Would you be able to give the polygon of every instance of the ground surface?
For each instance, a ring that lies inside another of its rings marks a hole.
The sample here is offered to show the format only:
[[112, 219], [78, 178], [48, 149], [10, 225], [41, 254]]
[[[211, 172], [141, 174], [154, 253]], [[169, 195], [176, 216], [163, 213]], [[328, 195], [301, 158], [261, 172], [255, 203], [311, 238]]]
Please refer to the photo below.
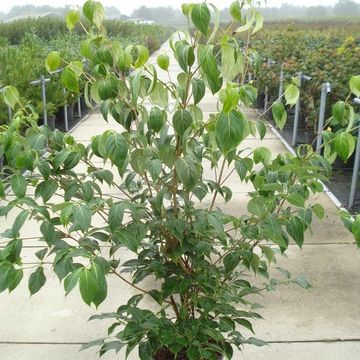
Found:
[[[308, 235], [302, 252], [294, 245], [290, 246], [287, 260], [283, 260], [279, 263], [296, 274], [305, 274], [313, 284], [313, 288], [307, 291], [297, 287], [280, 288], [277, 292], [267, 293], [261, 302], [267, 306], [262, 312], [265, 320], [255, 323], [255, 329], [258, 337], [271, 342], [268, 347], [260, 348], [250, 347], [245, 349], [244, 354], [236, 353], [234, 360], [358, 360], [360, 351], [360, 253], [355, 246], [351, 235], [344, 228], [338, 216], [338, 210], [326, 194], [320, 194], [317, 200], [325, 206], [327, 215], [323, 222], [314, 224], [313, 233]], [[0, 295], [0, 360], [93, 360], [98, 359], [95, 348], [79, 353], [80, 344], [104, 336], [106, 332], [106, 322], [87, 322], [88, 317], [97, 311], [89, 308], [81, 301], [79, 291], [74, 291], [65, 299], [63, 290], [55, 276], [48, 272], [47, 283], [42, 291], [30, 299], [25, 280], [10, 296], [4, 293]], [[119, 129], [115, 122], [105, 123], [99, 114], [93, 114], [73, 132], [75, 138], [86, 143], [92, 136], [110, 128]], [[136, 293], [124, 285], [119, 285], [116, 279], [110, 279], [110, 292], [108, 300], [99, 308], [98, 312], [113, 311], [128, 298]], [[240, 214], [246, 203], [248, 186], [243, 186], [234, 178], [229, 178], [230, 185], [234, 193], [234, 199], [225, 207], [230, 213]], [[33, 255], [38, 245], [36, 238], [38, 232], [32, 223], [28, 223], [22, 235], [32, 237], [26, 244], [25, 260], [30, 266], [34, 260]], [[274, 155], [287, 150], [271, 130], [261, 144], [270, 148]], [[210, 112], [216, 110], [216, 100], [207, 94], [203, 110]], [[254, 138], [246, 141], [246, 146], [253, 147], [260, 145], [260, 140]], [[103, 359], [125, 359], [124, 354], [109, 354]], [[171, 67], [171, 76], [175, 78], [179, 68]], [[1, 219], [0, 229], [6, 229], [7, 225]], [[256, 113], [247, 109], [248, 116], [254, 117]], [[138, 360], [137, 354], [133, 354], [129, 359]], [[166, 45], [162, 50], [170, 53]]]

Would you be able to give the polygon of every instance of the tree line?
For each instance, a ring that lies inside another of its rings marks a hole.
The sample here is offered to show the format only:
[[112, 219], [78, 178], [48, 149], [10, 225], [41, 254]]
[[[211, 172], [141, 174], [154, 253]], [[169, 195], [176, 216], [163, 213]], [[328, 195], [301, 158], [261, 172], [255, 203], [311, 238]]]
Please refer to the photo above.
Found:
[[[264, 16], [268, 20], [272, 20], [288, 18], [311, 17], [342, 16], [350, 16], [352, 17], [360, 15], [360, 4], [352, 0], [340, 0], [333, 6], [299, 6], [288, 3], [284, 4], [280, 7], [265, 7], [261, 10]], [[170, 6], [150, 7], [144, 5], [133, 11], [131, 18], [150, 20], [154, 21], [158, 23], [175, 24], [183, 23], [184, 17], [179, 9], [175, 9]], [[48, 6], [50, 5], [43, 6], [25, 5], [23, 6], [15, 6], [7, 13], [0, 12], [0, 21], [8, 21], [12, 19], [24, 16], [52, 13], [63, 17], [69, 9], [69, 6], [59, 7]], [[111, 14], [112, 17], [121, 17], [121, 12], [116, 6], [106, 8], [108, 14]], [[230, 20], [229, 15], [229, 10], [226, 8], [222, 10], [221, 18], [224, 21]]]

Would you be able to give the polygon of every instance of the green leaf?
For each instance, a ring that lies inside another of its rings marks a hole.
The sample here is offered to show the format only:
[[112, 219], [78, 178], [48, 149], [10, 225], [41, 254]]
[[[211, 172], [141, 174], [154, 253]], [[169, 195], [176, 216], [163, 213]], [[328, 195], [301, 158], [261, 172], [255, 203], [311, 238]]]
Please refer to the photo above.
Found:
[[78, 93], [79, 91], [79, 85], [77, 76], [73, 70], [68, 67], [67, 67], [65, 68], [64, 68], [61, 74], [61, 80], [66, 89], [70, 91], [71, 92]]
[[270, 164], [272, 157], [272, 155], [271, 150], [265, 147], [259, 147], [254, 150], [254, 157], [253, 155], [254, 162], [255, 164], [262, 163], [265, 165], [265, 166]]
[[165, 71], [168, 71], [169, 66], [170, 62], [168, 55], [164, 54], [162, 54], [157, 57], [157, 63], [160, 68]]
[[[358, 246], [359, 248], [360, 246], [360, 215], [357, 215], [355, 218], [354, 222], [350, 225], [351, 227], [351, 232], [352, 232]], [[345, 219], [346, 221], [346, 217], [343, 217], [343, 220], [346, 225]]]
[[21, 269], [15, 269], [11, 277], [9, 287], [8, 285], [9, 292], [12, 292], [20, 283], [23, 277], [23, 270]]
[[340, 158], [345, 162], [346, 162], [353, 153], [355, 149], [356, 144], [354, 136], [349, 133], [344, 132], [340, 132], [342, 133], [337, 134], [334, 140], [334, 146], [335, 150]]
[[12, 229], [12, 230], [14, 237], [16, 237], [23, 226], [26, 220], [28, 219], [29, 213], [27, 210], [22, 210], [17, 216], [13, 224]]
[[[116, 242], [124, 246], [133, 252], [136, 253], [140, 244], [143, 239], [141, 236], [134, 231], [130, 231], [129, 229], [125, 228], [121, 228], [114, 234], [116, 239]], [[136, 225], [140, 228], [139, 224]]]
[[242, 54], [237, 54], [234, 48], [233, 44], [223, 41], [221, 44], [221, 76], [229, 81], [233, 81], [240, 73], [242, 69], [242, 63], [243, 59]]
[[122, 224], [122, 223], [124, 215], [124, 207], [122, 203], [117, 203], [112, 205], [109, 211], [108, 220], [111, 232], [115, 232]]
[[247, 206], [248, 211], [252, 214], [261, 217], [265, 217], [267, 214], [268, 216], [268, 210], [265, 204], [261, 199], [257, 198], [254, 198], [250, 200]]
[[234, 110], [227, 114], [221, 112], [216, 125], [216, 138], [220, 148], [224, 154], [228, 154], [231, 151], [235, 150], [244, 138], [245, 129], [246, 125], [246, 121], [242, 113], [238, 111]]
[[237, 172], [241, 180], [244, 180], [248, 172], [251, 171], [253, 165], [251, 159], [240, 159], [236, 161], [235, 162], [235, 169]]
[[84, 70], [84, 68], [83, 64], [79, 61], [71, 61], [68, 66], [69, 66], [70, 69], [75, 73], [77, 77], [79, 77], [83, 74]]
[[254, 331], [252, 325], [248, 320], [244, 319], [239, 319], [235, 321], [238, 323], [254, 334]]
[[44, 285], [46, 281], [46, 278], [44, 274], [44, 270], [42, 266], [41, 266], [37, 268], [36, 271], [31, 274], [29, 280], [28, 285], [30, 292], [31, 295], [33, 295], [39, 291]]
[[83, 299], [89, 306], [92, 302], [97, 307], [106, 299], [107, 293], [107, 284], [103, 267], [99, 263], [94, 262], [91, 266], [90, 270], [86, 269], [83, 270], [80, 276], [80, 292]]
[[302, 288], [307, 289], [311, 288], [312, 287], [310, 282], [309, 281], [305, 276], [301, 275], [294, 280], [294, 284], [295, 283], [301, 286]]
[[139, 359], [142, 360], [153, 360], [153, 356], [152, 355], [153, 351], [151, 345], [149, 341], [145, 341], [147, 342], [141, 342], [139, 346]]
[[263, 140], [265, 138], [267, 130], [265, 125], [262, 121], [258, 121], [257, 123], [256, 121], [256, 126], [261, 140]]
[[268, 343], [264, 341], [259, 339], [253, 338], [249, 338], [247, 341], [249, 344], [254, 345], [260, 347], [268, 345], [266, 344]]
[[187, 158], [180, 158], [176, 160], [175, 165], [176, 171], [179, 178], [184, 187], [187, 191], [190, 191], [196, 186], [198, 178], [198, 172], [195, 165], [193, 161], [190, 157], [185, 157]]
[[350, 89], [353, 94], [357, 97], [360, 97], [360, 75], [355, 76], [351, 77], [350, 82]]
[[156, 132], [156, 133], [160, 132], [160, 131], [165, 124], [167, 119], [167, 112], [156, 107], [155, 107], [151, 109], [148, 124], [149, 129], [150, 129]]
[[203, 98], [205, 95], [205, 84], [203, 80], [193, 78], [191, 81], [193, 97], [194, 99], [194, 105], [198, 104]]
[[5, 262], [0, 264], [0, 293], [4, 291], [9, 288], [13, 280], [15, 273], [15, 269], [13, 265], [7, 262]]
[[304, 207], [305, 205], [305, 200], [303, 196], [297, 193], [292, 193], [294, 194], [291, 194], [286, 198], [289, 203], [296, 206], [300, 207]]
[[207, 45], [209, 46], [199, 48], [199, 62], [202, 70], [203, 70], [208, 85], [213, 94], [217, 93], [221, 88], [223, 83], [216, 59], [213, 52], [215, 48], [211, 45]]
[[322, 220], [323, 219], [325, 215], [325, 211], [323, 206], [319, 204], [316, 204], [312, 206], [312, 209], [315, 215], [316, 215], [318, 219]]
[[208, 32], [209, 27], [211, 18], [211, 14], [209, 9], [205, 2], [200, 4], [196, 4], [193, 8], [191, 12], [191, 19], [195, 27], [206, 36]]
[[301, 218], [297, 216], [294, 216], [288, 221], [286, 225], [286, 229], [288, 233], [295, 241], [297, 245], [301, 248], [304, 242], [304, 233], [306, 229], [305, 225]]
[[84, 269], [83, 267], [77, 269], [72, 272], [65, 278], [64, 283], [64, 287], [66, 295], [68, 295], [75, 287], [79, 281], [81, 275]]
[[144, 65], [145, 65], [149, 58], [149, 49], [142, 45], [137, 45], [137, 50], [138, 56], [136, 62], [135, 61], [134, 66], [135, 68], [139, 68]]
[[339, 124], [343, 124], [346, 112], [346, 103], [343, 101], [339, 101], [335, 103], [335, 104], [332, 108], [332, 113], [333, 117]]
[[67, 28], [71, 31], [76, 26], [80, 19], [80, 14], [78, 10], [74, 10], [74, 9], [68, 12], [66, 16], [66, 24]]
[[238, 253], [234, 252], [232, 252], [225, 256], [223, 260], [225, 272], [225, 276], [228, 276], [240, 263], [240, 256]]
[[155, 86], [153, 91], [151, 92], [150, 97], [151, 101], [156, 105], [162, 108], [167, 108], [169, 101], [169, 95], [168, 91], [162, 83], [158, 81]]
[[83, 8], [83, 12], [86, 18], [95, 26], [99, 29], [100, 29], [105, 16], [105, 11], [103, 5], [99, 2], [97, 2], [93, 0], [89, 0], [84, 4]]
[[19, 175], [16, 175], [12, 176], [11, 180], [11, 184], [12, 190], [17, 198], [22, 198], [26, 196], [27, 183], [24, 177], [24, 176], [17, 174]]
[[194, 51], [193, 47], [185, 42], [178, 42], [176, 45], [176, 56], [179, 64], [182, 70], [187, 74], [189, 70], [189, 66], [193, 65], [193, 64], [195, 60]]
[[48, 54], [46, 59], [45, 61], [45, 65], [48, 72], [50, 73], [56, 70], [60, 67], [61, 63], [61, 57], [59, 52], [57, 51], [53, 51]]
[[273, 103], [272, 110], [272, 114], [275, 122], [277, 126], [280, 130], [284, 130], [283, 129], [287, 120], [287, 113], [284, 105], [281, 101], [277, 101]]
[[42, 198], [44, 203], [51, 199], [51, 198], [55, 193], [57, 191], [58, 187], [57, 181], [53, 180], [46, 180], [42, 182], [37, 185], [35, 192], [36, 197], [42, 196], [40, 197]]
[[153, 181], [157, 181], [158, 180], [162, 170], [162, 163], [161, 161], [157, 159], [153, 159], [146, 162], [146, 167], [149, 172], [151, 177]]
[[18, 90], [15, 87], [11, 86], [6, 86], [3, 91], [3, 97], [5, 104], [9, 106], [13, 109], [15, 109], [15, 106], [19, 103], [20, 97]]
[[99, 151], [101, 156], [105, 159], [110, 159], [114, 165], [121, 169], [127, 159], [128, 155], [128, 146], [126, 141], [122, 135], [118, 132], [109, 130], [104, 133], [104, 134], [100, 136], [99, 141]]
[[192, 126], [193, 121], [191, 113], [187, 110], [185, 110], [181, 109], [181, 110], [176, 111], [173, 117], [173, 123], [174, 129], [179, 136], [183, 136], [186, 130]]
[[136, 107], [138, 100], [141, 84], [142, 75], [141, 71], [137, 71], [134, 76], [133, 75], [130, 79], [130, 83], [131, 93], [132, 102]]
[[73, 212], [74, 220], [74, 221], [77, 226], [84, 232], [85, 232], [90, 228], [91, 224], [92, 214], [88, 206], [86, 205], [81, 205], [76, 207], [75, 208]]
[[293, 84], [291, 84], [286, 87], [285, 94], [286, 104], [292, 106], [296, 104], [300, 96], [300, 93], [298, 87]]
[[227, 115], [232, 109], [236, 110], [237, 107], [240, 99], [240, 95], [237, 89], [233, 88], [228, 91], [226, 91], [226, 95], [223, 106], [223, 113], [224, 111]]
[[232, 3], [230, 7], [230, 14], [233, 19], [241, 23], [242, 21], [242, 15], [241, 10], [242, 12], [242, 5], [239, 3], [241, 2], [237, 0]]
[[264, 17], [260, 12], [256, 12], [255, 17], [255, 26], [252, 32], [252, 36], [253, 35], [259, 31], [263, 28], [264, 18]]

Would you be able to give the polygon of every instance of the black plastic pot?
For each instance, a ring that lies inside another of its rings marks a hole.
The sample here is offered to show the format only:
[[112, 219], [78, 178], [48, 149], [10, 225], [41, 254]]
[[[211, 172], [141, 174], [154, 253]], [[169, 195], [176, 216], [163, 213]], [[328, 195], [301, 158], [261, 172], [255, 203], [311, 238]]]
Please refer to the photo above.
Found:
[[[65, 121], [65, 107], [61, 107], [58, 111], [56, 115], [56, 122], [57, 126], [60, 130], [64, 131], [66, 130]], [[70, 104], [66, 107], [67, 111], [68, 128], [69, 130], [71, 129], [76, 125], [77, 121], [75, 120], [74, 113], [74, 104]]]
[[304, 133], [304, 143], [307, 144], [312, 145], [314, 149], [316, 148], [316, 144], [317, 134], [315, 133], [311, 130], [305, 130]]
[[89, 109], [86, 103], [85, 98], [86, 97], [82, 96], [81, 95], [80, 100], [82, 115], [86, 115], [89, 111]]
[[259, 93], [257, 97], [256, 106], [257, 109], [264, 109], [265, 105], [265, 94], [263, 93]]
[[[55, 130], [56, 126], [56, 116], [54, 115], [50, 116], [48, 116], [47, 120], [47, 124], [50, 128], [51, 130]], [[44, 120], [45, 119], [41, 118], [39, 120], [39, 125], [44, 125]]]
[[334, 161], [333, 166], [334, 171], [352, 171], [355, 163], [355, 153], [353, 153], [350, 157], [346, 163], [341, 159], [339, 157]]
[[[288, 117], [287, 121], [285, 127], [286, 128], [292, 128], [294, 127], [295, 113], [293, 109], [289, 109], [288, 111], [287, 109]], [[298, 130], [305, 130], [306, 128], [306, 119], [303, 113], [301, 112], [300, 111], [299, 116]]]

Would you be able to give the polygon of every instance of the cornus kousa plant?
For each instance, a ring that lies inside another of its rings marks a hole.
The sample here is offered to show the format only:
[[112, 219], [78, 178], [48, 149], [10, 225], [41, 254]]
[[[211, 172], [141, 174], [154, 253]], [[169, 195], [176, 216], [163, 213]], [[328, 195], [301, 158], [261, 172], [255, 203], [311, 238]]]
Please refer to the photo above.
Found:
[[[228, 30], [219, 28], [219, 12], [214, 6], [204, 3], [183, 5], [182, 9], [189, 22], [189, 31], [170, 38], [171, 57], [164, 53], [157, 58], [157, 65], [148, 64], [149, 52], [144, 46], [125, 46], [107, 37], [103, 25], [104, 11], [100, 2], [86, 1], [81, 13], [72, 10], [66, 18], [70, 31], [79, 21], [89, 37], [80, 45], [84, 62], [65, 62], [55, 50], [46, 59], [47, 70], [51, 72], [62, 66], [62, 82], [73, 94], [79, 91], [79, 81], [85, 81], [85, 94], [88, 104], [97, 104], [105, 121], [114, 118], [118, 124], [118, 130], [108, 130], [94, 137], [88, 146], [76, 142], [72, 136], [38, 125], [31, 107], [20, 105], [18, 92], [13, 87], [6, 87], [4, 97], [6, 102], [17, 109], [13, 122], [2, 127], [0, 138], [0, 153], [4, 159], [1, 181], [1, 200], [0, 215], [14, 220], [11, 227], [2, 234], [4, 247], [0, 252], [0, 291], [16, 289], [24, 276], [21, 229], [30, 220], [37, 223], [41, 233], [39, 241], [43, 248], [35, 254], [39, 264], [27, 278], [31, 295], [37, 293], [45, 284], [47, 271], [53, 270], [61, 281], [67, 294], [78, 287], [84, 303], [98, 307], [108, 296], [108, 277], [115, 277], [122, 287], [132, 287], [136, 295], [109, 314], [95, 315], [92, 319], [111, 319], [113, 323], [108, 330], [108, 336], [89, 345], [100, 345], [100, 354], [125, 347], [127, 357], [135, 348], [140, 359], [178, 359], [203, 360], [232, 359], [234, 350], [242, 348], [244, 344], [264, 345], [262, 341], [248, 335], [253, 331], [252, 321], [262, 317], [256, 311], [260, 306], [253, 302], [254, 296], [281, 283], [297, 282], [304, 287], [309, 286], [304, 278], [294, 279], [284, 270], [279, 280], [270, 279], [269, 266], [278, 254], [285, 253], [291, 240], [301, 247], [314, 215], [323, 218], [324, 208], [312, 201], [311, 194], [323, 191], [322, 182], [330, 172], [329, 162], [307, 146], [299, 147], [296, 157], [286, 153], [274, 157], [266, 147], [247, 149], [242, 142], [249, 137], [265, 137], [266, 127], [262, 122], [249, 120], [241, 109], [255, 102], [257, 90], [244, 81], [254, 55], [249, 45], [250, 37], [262, 28], [263, 18], [249, 1], [234, 1], [230, 9], [233, 21]], [[247, 204], [236, 210], [237, 215], [221, 211], [221, 204], [237, 197], [226, 184], [230, 176], [237, 176], [239, 183], [252, 185]], [[218, 112], [204, 114], [201, 104], [206, 93], [219, 99]], [[173, 56], [180, 70], [176, 79], [160, 80], [169, 68]], [[283, 105], [278, 101], [274, 107], [274, 117], [281, 126], [286, 117]], [[298, 89], [291, 84], [284, 94], [289, 105], [296, 104]], [[103, 186], [114, 188], [121, 196], [104, 195]], [[240, 47], [236, 39], [245, 34], [247, 45]], [[345, 145], [352, 141], [348, 135], [341, 135]]]

